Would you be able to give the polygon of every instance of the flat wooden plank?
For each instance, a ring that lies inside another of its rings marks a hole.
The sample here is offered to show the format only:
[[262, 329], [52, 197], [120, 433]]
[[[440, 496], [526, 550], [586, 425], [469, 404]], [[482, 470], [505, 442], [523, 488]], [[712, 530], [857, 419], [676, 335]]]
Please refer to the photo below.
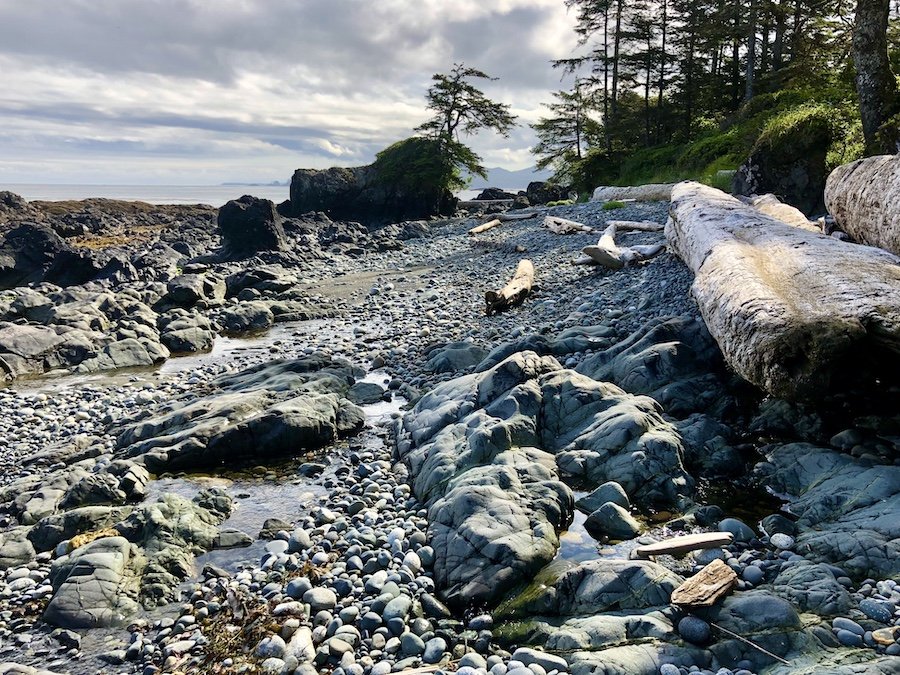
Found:
[[737, 584], [738, 578], [735, 572], [721, 560], [715, 560], [686, 581], [672, 593], [671, 602], [680, 606], [693, 607], [709, 607], [730, 593]]
[[702, 550], [726, 546], [732, 543], [734, 536], [728, 532], [708, 532], [674, 537], [660, 542], [637, 547], [634, 551], [635, 557], [646, 558], [665, 554], [672, 555], [681, 554], [696, 550]]

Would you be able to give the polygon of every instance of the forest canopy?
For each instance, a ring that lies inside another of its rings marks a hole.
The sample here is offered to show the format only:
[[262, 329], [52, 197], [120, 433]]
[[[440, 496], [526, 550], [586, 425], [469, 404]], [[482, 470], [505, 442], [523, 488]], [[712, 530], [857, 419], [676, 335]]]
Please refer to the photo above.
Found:
[[[572, 184], [582, 191], [603, 184], [623, 184], [696, 178], [712, 184], [724, 181], [755, 150], [777, 138], [790, 140], [793, 134], [828, 128], [826, 158], [829, 167], [880, 151], [896, 152], [898, 114], [894, 73], [900, 71], [900, 3], [890, 7], [885, 0], [639, 0], [565, 0], [577, 20], [572, 52], [579, 55], [556, 63], [573, 86], [555, 94], [544, 118], [534, 126], [540, 140], [533, 150], [540, 165], [553, 167], [558, 181]], [[868, 101], [857, 77], [857, 67], [888, 74], [869, 87], [875, 103]], [[863, 129], [866, 105], [877, 107], [874, 128]], [[887, 64], [878, 64], [879, 50], [886, 52]], [[874, 43], [882, 36], [888, 48]]]

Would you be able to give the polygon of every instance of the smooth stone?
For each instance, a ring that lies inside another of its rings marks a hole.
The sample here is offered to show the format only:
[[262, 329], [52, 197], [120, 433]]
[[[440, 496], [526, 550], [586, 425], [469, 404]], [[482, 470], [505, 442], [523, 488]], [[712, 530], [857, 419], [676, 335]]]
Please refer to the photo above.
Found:
[[442, 637], [436, 637], [429, 640], [425, 645], [423, 656], [423, 663], [432, 664], [440, 662], [440, 661], [447, 649], [447, 643]]
[[778, 549], [783, 550], [791, 549], [794, 545], [795, 541], [790, 535], [777, 532], [770, 536], [770, 543]]
[[690, 642], [701, 646], [707, 644], [710, 638], [711, 632], [710, 625], [705, 621], [697, 617], [688, 615], [682, 618], [678, 623], [677, 629], [680, 636]]
[[838, 640], [842, 645], [850, 647], [862, 647], [864, 644], [863, 636], [857, 634], [845, 629], [840, 629], [835, 633]]
[[725, 518], [718, 523], [718, 528], [720, 531], [729, 532], [734, 535], [736, 541], [745, 543], [750, 541], [757, 536], [752, 529], [740, 520], [735, 518]]
[[893, 603], [867, 598], [859, 602], [859, 609], [869, 618], [884, 624], [888, 624], [892, 622], [894, 612], [896, 608]]

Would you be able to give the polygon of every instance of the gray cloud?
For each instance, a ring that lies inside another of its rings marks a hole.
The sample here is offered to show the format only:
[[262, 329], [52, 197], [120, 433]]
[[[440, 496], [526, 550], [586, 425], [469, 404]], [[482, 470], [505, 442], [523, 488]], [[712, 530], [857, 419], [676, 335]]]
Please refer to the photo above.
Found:
[[[252, 180], [282, 177], [294, 167], [369, 162], [376, 151], [405, 136], [427, 116], [423, 98], [432, 74], [463, 60], [501, 79], [484, 85], [486, 91], [510, 104], [527, 119], [536, 118], [551, 89], [560, 88], [559, 72], [551, 69], [549, 60], [567, 55], [574, 40], [563, 0], [416, 0], [66, 0], [31, 0], [27, 3], [0, 3], [0, 66], [7, 80], [0, 104], [0, 121], [6, 142], [0, 150], [0, 181], [15, 182], [32, 159], [36, 170], [44, 170], [55, 144], [61, 157], [118, 158], [117, 167], [133, 158], [135, 167], [144, 167], [146, 157], [179, 157], [178, 172], [220, 166], [222, 176], [234, 177], [244, 166]], [[471, 140], [489, 165], [503, 164], [515, 169], [531, 162], [526, 149], [534, 140], [528, 128], [521, 128], [507, 140], [484, 135]], [[63, 163], [59, 175], [47, 180], [65, 180]]]

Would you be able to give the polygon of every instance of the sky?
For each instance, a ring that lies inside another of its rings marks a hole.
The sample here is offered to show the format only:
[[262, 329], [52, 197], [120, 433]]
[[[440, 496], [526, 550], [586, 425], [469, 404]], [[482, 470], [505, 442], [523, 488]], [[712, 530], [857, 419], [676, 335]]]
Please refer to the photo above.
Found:
[[288, 180], [295, 169], [368, 164], [379, 150], [407, 136], [429, 116], [424, 98], [433, 73], [446, 72], [459, 61], [500, 79], [479, 85], [490, 98], [509, 104], [521, 123], [507, 139], [485, 131], [466, 140], [489, 166], [518, 170], [533, 165], [533, 133], [527, 125], [547, 112], [540, 104], [551, 101], [551, 92], [571, 85], [550, 61], [571, 56], [575, 46], [574, 17], [560, 0], [0, 0], [0, 183], [172, 184], [199, 185], [233, 181], [263, 182]]

